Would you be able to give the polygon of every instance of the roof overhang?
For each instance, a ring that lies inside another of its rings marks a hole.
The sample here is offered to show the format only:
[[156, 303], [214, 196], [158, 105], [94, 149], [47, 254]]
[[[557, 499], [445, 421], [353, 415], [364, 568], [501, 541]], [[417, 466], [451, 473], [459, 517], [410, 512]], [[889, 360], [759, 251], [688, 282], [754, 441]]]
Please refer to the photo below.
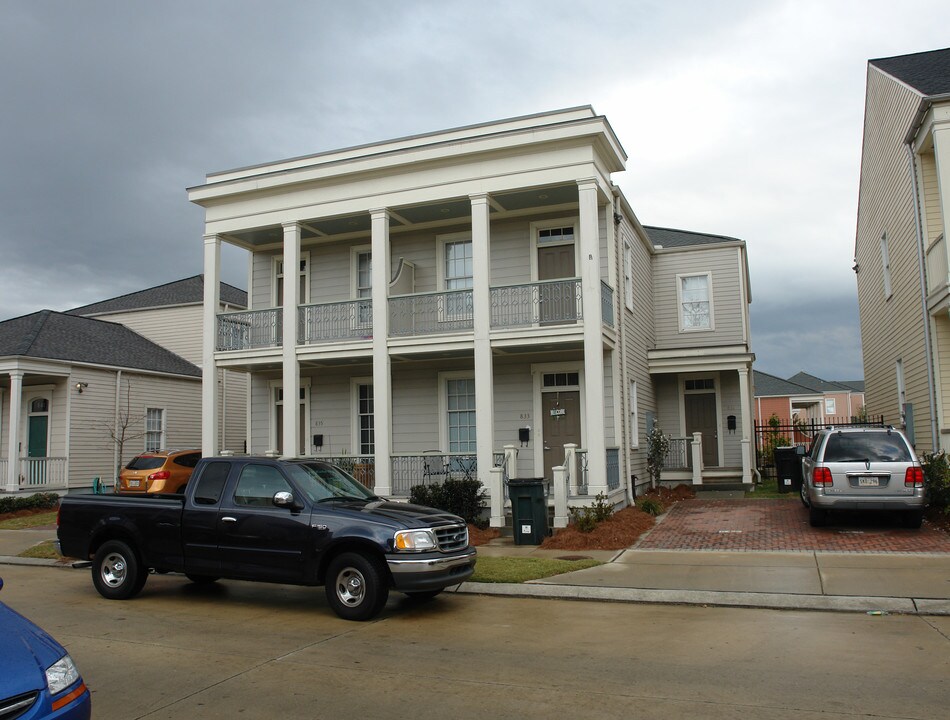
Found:
[[720, 371], [750, 369], [756, 356], [741, 345], [707, 348], [696, 348], [661, 350], [649, 350], [648, 355], [649, 374], [686, 373]]

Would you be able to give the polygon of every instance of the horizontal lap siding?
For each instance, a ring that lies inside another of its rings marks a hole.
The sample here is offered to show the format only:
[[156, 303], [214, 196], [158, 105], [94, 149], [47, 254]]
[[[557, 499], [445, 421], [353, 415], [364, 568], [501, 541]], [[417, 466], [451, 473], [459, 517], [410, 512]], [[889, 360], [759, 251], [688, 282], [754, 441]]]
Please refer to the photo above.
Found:
[[196, 365], [202, 365], [203, 347], [203, 310], [201, 305], [188, 305], [97, 316], [97, 319], [121, 324]]
[[439, 410], [438, 368], [434, 366], [426, 367], [394, 367], [392, 382], [393, 424], [392, 436], [394, 453], [419, 453], [429, 450], [440, 450], [439, 428], [441, 420]]
[[[316, 452], [330, 455], [359, 454], [358, 438], [354, 438], [353, 397], [352, 374], [348, 368], [341, 370], [323, 370], [310, 376], [310, 426], [308, 430], [308, 444], [312, 443], [312, 434], [323, 434], [323, 448]], [[355, 377], [366, 378], [372, 373], [368, 369]], [[307, 455], [315, 451], [312, 445], [307, 450]]]
[[[729, 467], [741, 467], [742, 463], [741, 445], [742, 433], [742, 411], [740, 402], [739, 383], [738, 374], [733, 372], [721, 372], [719, 376], [719, 398], [721, 409], [721, 414], [719, 420], [719, 435], [721, 439], [722, 455], [720, 464]], [[731, 415], [736, 418], [736, 427], [735, 431], [729, 431], [727, 419]], [[709, 440], [705, 437], [704, 442]]]
[[935, 156], [931, 152], [920, 157], [920, 165], [922, 177], [922, 186], [921, 191], [924, 197], [924, 217], [925, 235], [928, 245], [943, 234], [943, 221]]

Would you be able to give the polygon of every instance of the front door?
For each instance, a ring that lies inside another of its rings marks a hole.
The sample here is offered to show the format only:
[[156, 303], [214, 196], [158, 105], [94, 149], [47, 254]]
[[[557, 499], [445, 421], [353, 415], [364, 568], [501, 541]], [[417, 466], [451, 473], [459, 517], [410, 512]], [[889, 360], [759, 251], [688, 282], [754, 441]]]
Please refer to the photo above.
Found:
[[561, 465], [564, 461], [564, 445], [568, 443], [581, 445], [580, 396], [579, 391], [542, 393], [542, 428], [544, 447], [544, 478], [553, 479], [552, 467]]
[[[31, 413], [28, 418], [27, 458], [46, 458], [48, 454], [48, 426], [49, 420], [47, 399], [33, 400], [30, 407]], [[44, 461], [37, 460], [28, 463], [29, 471], [29, 485], [41, 485], [46, 483], [46, 466]], [[45, 414], [31, 414], [35, 412], [42, 412]]]
[[[577, 315], [575, 282], [552, 282], [540, 284], [540, 322], [546, 325], [572, 323], [576, 321]], [[538, 248], [538, 281], [547, 281], [575, 277], [575, 255], [574, 244], [568, 245], [547, 246]]]
[[691, 438], [694, 432], [702, 432], [703, 465], [709, 467], [715, 467], [719, 465], [718, 447], [718, 432], [716, 402], [716, 393], [711, 393], [685, 394], [686, 435]]

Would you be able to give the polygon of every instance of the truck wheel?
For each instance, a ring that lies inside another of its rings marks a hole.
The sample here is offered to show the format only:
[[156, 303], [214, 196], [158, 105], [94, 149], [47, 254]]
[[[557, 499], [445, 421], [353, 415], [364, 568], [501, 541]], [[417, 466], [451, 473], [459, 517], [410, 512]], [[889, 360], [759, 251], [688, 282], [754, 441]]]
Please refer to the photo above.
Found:
[[328, 602], [337, 615], [345, 620], [364, 621], [373, 618], [381, 611], [387, 600], [389, 592], [387, 571], [379, 559], [352, 552], [341, 554], [332, 560], [328, 568], [325, 589]]
[[216, 576], [199, 575], [197, 574], [185, 573], [186, 577], [193, 583], [199, 585], [206, 585], [211, 584], [217, 581], [220, 578]]
[[129, 545], [123, 541], [113, 540], [101, 545], [95, 554], [92, 566], [92, 576], [95, 589], [106, 599], [127, 599], [133, 597], [141, 591], [147, 578], [147, 571], [142, 567], [135, 553]]

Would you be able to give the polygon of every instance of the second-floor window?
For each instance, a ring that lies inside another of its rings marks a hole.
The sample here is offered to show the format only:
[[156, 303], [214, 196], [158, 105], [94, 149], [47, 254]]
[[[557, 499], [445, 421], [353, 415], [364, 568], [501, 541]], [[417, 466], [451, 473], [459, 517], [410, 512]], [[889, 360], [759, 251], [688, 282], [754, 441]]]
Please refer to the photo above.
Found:
[[[298, 304], [305, 304], [309, 303], [309, 251], [301, 254], [299, 267]], [[284, 263], [282, 258], [275, 258], [274, 269], [275, 307], [282, 307], [284, 303]]]
[[471, 238], [446, 239], [442, 246], [443, 259], [442, 267], [444, 290], [448, 293], [445, 298], [444, 315], [446, 319], [457, 320], [472, 317], [472, 293], [452, 292], [471, 289], [473, 285], [473, 251]]
[[685, 331], [706, 330], [713, 329], [712, 295], [711, 290], [711, 278], [709, 273], [693, 275], [677, 275], [680, 330]]
[[628, 310], [633, 310], [634, 303], [633, 282], [633, 250], [632, 246], [625, 236], [623, 245], [624, 247], [623, 268], [624, 276], [624, 283], [625, 305]]
[[[372, 256], [370, 251], [357, 251], [355, 255], [355, 293], [357, 299], [372, 300]], [[358, 304], [358, 321], [361, 325], [368, 325], [372, 323], [372, 302]]]
[[889, 251], [887, 234], [883, 233], [880, 240], [881, 257], [882, 261], [883, 277], [884, 293], [885, 299], [890, 298], [892, 294], [891, 277], [891, 269], [889, 259]]

